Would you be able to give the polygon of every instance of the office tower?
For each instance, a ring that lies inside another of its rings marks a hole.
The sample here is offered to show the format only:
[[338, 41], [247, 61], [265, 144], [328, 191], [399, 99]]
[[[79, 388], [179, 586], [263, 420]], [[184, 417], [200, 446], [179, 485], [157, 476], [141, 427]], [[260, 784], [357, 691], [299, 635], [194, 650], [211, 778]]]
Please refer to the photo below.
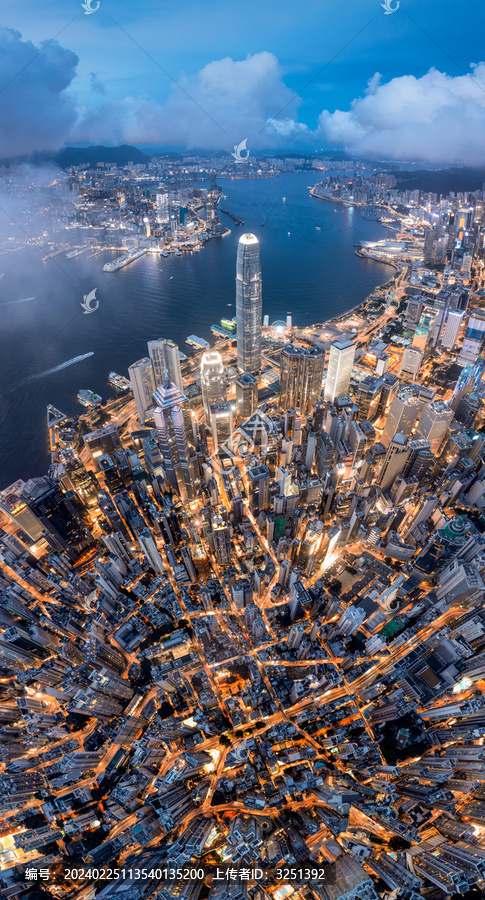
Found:
[[172, 341], [168, 339], [153, 340], [148, 342], [148, 349], [149, 357], [152, 363], [155, 386], [158, 387], [164, 383], [166, 371], [168, 374], [168, 378], [175, 384], [179, 391], [183, 393], [183, 382], [181, 372], [179, 350], [178, 346]]
[[437, 312], [429, 307], [425, 307], [422, 313], [418, 324], [416, 327], [413, 339], [412, 346], [418, 349], [426, 356], [426, 351], [428, 347], [432, 329], [436, 319]]
[[356, 345], [351, 340], [343, 340], [333, 342], [330, 349], [327, 377], [325, 387], [325, 399], [332, 402], [338, 397], [344, 396], [348, 393], [356, 349]]
[[418, 482], [424, 475], [428, 473], [434, 460], [434, 455], [430, 449], [430, 440], [409, 440], [407, 447], [409, 452], [409, 456], [402, 472], [403, 478], [417, 478]]
[[446, 258], [449, 236], [446, 234], [444, 225], [438, 225], [426, 232], [424, 246], [424, 261], [426, 265], [444, 265]]
[[210, 408], [211, 404], [215, 404], [224, 403], [227, 398], [227, 385], [224, 367], [222, 357], [218, 351], [207, 351], [202, 356], [200, 370], [200, 375], [203, 407], [206, 424], [210, 427]]
[[480, 354], [482, 348], [485, 335], [485, 309], [476, 309], [470, 313], [461, 350], [458, 357], [458, 364], [464, 366], [476, 362]]
[[239, 418], [248, 419], [255, 411], [258, 404], [258, 383], [256, 378], [249, 373], [244, 373], [239, 375], [235, 382], [236, 390], [236, 416]]
[[164, 574], [166, 571], [161, 557], [150, 529], [146, 528], [138, 535], [137, 540], [141, 550], [147, 558], [151, 566], [155, 572]]
[[212, 433], [214, 448], [216, 454], [222, 446], [231, 448], [232, 444], [233, 428], [233, 413], [231, 405], [226, 402], [221, 403], [212, 403], [210, 406], [210, 425]]
[[259, 371], [261, 362], [262, 306], [262, 290], [259, 242], [254, 234], [246, 233], [239, 238], [237, 253], [236, 280], [237, 355], [237, 365], [240, 373], [254, 373]]
[[420, 413], [422, 408], [422, 402], [419, 398], [419, 393], [413, 389], [404, 387], [394, 396], [390, 406], [385, 425], [381, 438], [382, 443], [387, 446], [394, 435], [399, 432], [403, 433], [407, 436], [410, 436]]
[[405, 317], [405, 324], [408, 326], [414, 326], [418, 324], [423, 310], [424, 298], [420, 295], [409, 297]]
[[59, 455], [59, 479], [65, 491], [75, 490], [82, 503], [92, 508], [97, 505], [96, 499], [99, 486], [94, 475], [85, 468], [79, 456], [70, 448], [64, 448]]
[[141, 425], [144, 425], [149, 412], [153, 407], [153, 394], [156, 388], [151, 361], [147, 356], [131, 365], [128, 370], [130, 381], [132, 388], [137, 409], [138, 417]]
[[442, 571], [438, 577], [438, 585], [436, 590], [438, 599], [444, 598], [447, 602], [451, 604], [455, 603], [459, 604], [471, 597], [478, 596], [483, 597], [485, 586], [476, 565], [464, 562], [459, 559], [455, 559]]
[[283, 346], [280, 357], [280, 406], [285, 410], [293, 407], [299, 409], [303, 415], [308, 415], [313, 407], [317, 402], [321, 393], [325, 356], [323, 350], [315, 347], [310, 349], [297, 348], [290, 344]]
[[476, 418], [482, 406], [483, 401], [477, 392], [471, 392], [471, 393], [463, 395], [459, 401], [455, 411], [455, 417], [458, 422], [469, 428], [473, 426]]
[[465, 315], [465, 311], [460, 309], [451, 309], [448, 313], [445, 326], [441, 338], [441, 344], [443, 348], [450, 350], [454, 349], [458, 338], [459, 331]]
[[402, 472], [409, 457], [408, 440], [405, 434], [401, 433], [397, 433], [390, 442], [380, 470], [377, 482], [384, 491], [392, 485], [397, 475]]
[[118, 557], [121, 561], [127, 565], [130, 563], [133, 558], [133, 554], [124, 536], [121, 532], [116, 532], [112, 534], [102, 535], [102, 540], [110, 553]]
[[430, 448], [433, 453], [437, 453], [446, 435], [449, 426], [454, 416], [453, 410], [445, 403], [441, 401], [436, 401], [425, 405], [420, 416], [416, 430], [416, 438], [420, 438], [430, 441]]
[[423, 353], [418, 347], [407, 347], [403, 353], [400, 369], [400, 376], [410, 375], [413, 379], [417, 376], [423, 357]]
[[91, 457], [94, 462], [101, 456], [108, 454], [109, 455], [122, 447], [116, 424], [114, 424], [98, 429], [95, 431], [84, 435], [84, 443], [90, 453]]
[[368, 374], [359, 384], [357, 389], [355, 401], [358, 408], [358, 417], [359, 421], [372, 420], [378, 416], [377, 415], [383, 384], [382, 379]]
[[170, 488], [179, 494], [184, 501], [195, 499], [198, 483], [197, 464], [192, 425], [189, 414], [186, 410], [186, 398], [172, 382], [167, 377], [163, 385], [157, 388], [153, 396], [155, 406], [154, 413], [154, 419], [158, 442], [162, 455], [166, 481]]
[[270, 475], [269, 470], [266, 465], [258, 465], [248, 469], [249, 493], [249, 500], [252, 513], [257, 516], [261, 511], [269, 508], [269, 491]]
[[224, 524], [222, 520], [214, 517], [212, 523], [212, 531], [208, 533], [209, 542], [213, 544], [213, 548], [216, 555], [217, 561], [220, 565], [230, 565], [231, 561], [231, 530], [229, 526]]
[[26, 500], [22, 495], [25, 485], [25, 481], [19, 480], [0, 493], [0, 509], [7, 514], [14, 524], [24, 532], [34, 542], [38, 540], [42, 537], [43, 531], [42, 524], [29, 507]]
[[21, 494], [21, 498], [25, 501], [32, 512], [40, 521], [43, 527], [46, 540], [54, 550], [64, 552], [73, 560], [77, 558], [85, 548], [91, 545], [92, 540], [68, 495], [64, 495], [56, 484], [48, 477], [41, 477], [28, 480]]

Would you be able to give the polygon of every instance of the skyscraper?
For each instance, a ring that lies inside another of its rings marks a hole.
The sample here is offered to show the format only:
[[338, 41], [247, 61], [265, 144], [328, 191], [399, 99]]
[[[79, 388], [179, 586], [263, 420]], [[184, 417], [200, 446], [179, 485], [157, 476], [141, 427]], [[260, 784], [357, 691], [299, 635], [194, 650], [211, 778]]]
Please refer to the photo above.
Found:
[[156, 339], [148, 342], [148, 350], [153, 369], [154, 378], [156, 388], [163, 384], [166, 371], [171, 382], [175, 384], [179, 390], [183, 393], [183, 382], [181, 372], [179, 352], [178, 346], [172, 341], [167, 339]]
[[384, 491], [391, 486], [398, 474], [402, 472], [409, 457], [408, 440], [405, 434], [401, 433], [397, 433], [390, 442], [386, 455], [383, 460], [377, 482]]
[[437, 453], [442, 443], [448, 428], [454, 416], [453, 411], [447, 404], [441, 401], [436, 401], [425, 405], [420, 416], [416, 431], [416, 437], [431, 441], [431, 447], [430, 448], [433, 453]]
[[213, 438], [214, 450], [217, 453], [220, 447], [224, 445], [231, 447], [233, 431], [233, 413], [231, 405], [226, 402], [221, 403], [212, 403], [210, 406], [210, 424]]
[[320, 397], [324, 367], [324, 350], [315, 347], [311, 349], [298, 348], [288, 343], [283, 347], [280, 357], [280, 405], [283, 409], [296, 408], [300, 410], [303, 415], [307, 416]]
[[227, 398], [227, 385], [224, 367], [222, 357], [218, 351], [207, 351], [202, 356], [200, 370], [201, 381], [202, 399], [206, 424], [210, 427], [210, 408], [211, 404], [215, 404], [224, 403]]
[[400, 389], [393, 399], [390, 406], [385, 426], [381, 438], [381, 442], [387, 447], [396, 433], [400, 432], [409, 437], [411, 434], [422, 408], [422, 401], [419, 397], [419, 392], [409, 387]]
[[441, 345], [446, 349], [453, 349], [455, 346], [463, 319], [465, 315], [465, 311], [460, 309], [453, 309], [449, 310], [441, 340]]
[[415, 378], [420, 368], [423, 357], [423, 351], [416, 347], [408, 347], [404, 350], [401, 362], [400, 371], [400, 375], [409, 375], [413, 378]]
[[485, 336], [485, 309], [475, 309], [470, 315], [467, 325], [462, 347], [458, 359], [458, 364], [463, 366], [472, 363], [476, 362], [480, 354], [483, 344]]
[[345, 396], [348, 392], [356, 348], [356, 346], [351, 340], [342, 340], [333, 342], [330, 348], [330, 352], [325, 390], [325, 399], [332, 402], [338, 397]]
[[236, 387], [236, 416], [245, 419], [249, 418], [256, 410], [258, 403], [258, 387], [257, 380], [250, 373], [243, 373], [237, 378], [235, 383]]
[[422, 313], [413, 338], [412, 346], [417, 348], [422, 351], [423, 355], [426, 355], [426, 351], [428, 346], [430, 335], [437, 315], [436, 311], [427, 306], [425, 306]]
[[21, 495], [34, 515], [39, 519], [43, 526], [46, 539], [52, 548], [58, 551], [64, 552], [72, 559], [76, 559], [92, 542], [90, 535], [70, 500], [68, 495], [64, 495], [54, 481], [48, 477], [32, 478], [26, 483]]
[[138, 417], [141, 425], [145, 424], [148, 412], [153, 406], [153, 394], [155, 390], [155, 385], [152, 364], [150, 358], [146, 357], [131, 365], [128, 370], [130, 380], [137, 409]]
[[164, 384], [159, 387], [153, 395], [155, 405], [154, 418], [158, 441], [162, 455], [166, 479], [171, 489], [179, 494], [184, 501], [195, 499], [198, 483], [197, 465], [192, 426], [188, 413], [185, 408], [186, 398], [170, 380], [166, 377]]
[[239, 372], [246, 372], [253, 373], [260, 370], [262, 322], [262, 288], [259, 241], [253, 233], [246, 233], [239, 238], [237, 253], [236, 280], [237, 355], [237, 364]]

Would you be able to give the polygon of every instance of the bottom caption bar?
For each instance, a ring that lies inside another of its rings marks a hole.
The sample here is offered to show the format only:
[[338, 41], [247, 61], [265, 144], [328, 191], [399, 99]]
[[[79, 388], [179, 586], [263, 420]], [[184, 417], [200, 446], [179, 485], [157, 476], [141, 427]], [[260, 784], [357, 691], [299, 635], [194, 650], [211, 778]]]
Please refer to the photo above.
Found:
[[325, 868], [316, 866], [293, 866], [264, 869], [260, 867], [235, 867], [222, 865], [216, 866], [150, 868], [128, 867], [112, 868], [80, 867], [66, 868], [60, 873], [43, 869], [37, 870], [33, 867], [26, 870], [26, 880], [41, 880], [56, 883], [62, 880], [75, 882], [90, 881], [95, 882], [124, 880], [132, 883], [142, 881], [169, 882], [205, 882], [207, 878], [217, 882], [297, 882], [301, 883], [322, 882], [325, 878]]

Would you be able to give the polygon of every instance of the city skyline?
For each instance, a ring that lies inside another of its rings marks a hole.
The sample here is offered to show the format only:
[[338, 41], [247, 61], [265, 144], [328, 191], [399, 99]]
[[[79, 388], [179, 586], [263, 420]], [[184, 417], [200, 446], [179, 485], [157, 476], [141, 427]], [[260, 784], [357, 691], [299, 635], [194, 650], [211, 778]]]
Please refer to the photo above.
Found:
[[302, 8], [280, 3], [160, 5], [152, 0], [79, 0], [42, 5], [24, 0], [3, 10], [0, 31], [0, 746], [0, 895], [16, 900], [473, 900], [485, 897], [485, 68], [482, 6], [408, 0], [359, 0], [345, 7], [311, 0]]

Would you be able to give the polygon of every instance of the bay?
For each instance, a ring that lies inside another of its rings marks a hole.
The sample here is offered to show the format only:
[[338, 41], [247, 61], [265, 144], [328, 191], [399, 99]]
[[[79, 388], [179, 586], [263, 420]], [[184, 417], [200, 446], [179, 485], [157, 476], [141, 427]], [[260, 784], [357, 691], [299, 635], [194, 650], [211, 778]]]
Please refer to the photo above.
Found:
[[[114, 256], [106, 251], [89, 261], [88, 254], [68, 260], [64, 254], [43, 263], [40, 247], [0, 256], [0, 323], [0, 488], [4, 488], [17, 479], [46, 474], [50, 461], [45, 409], [49, 402], [70, 416], [83, 411], [76, 398], [80, 388], [89, 388], [107, 399], [115, 393], [106, 380], [111, 369], [125, 376], [129, 365], [147, 354], [146, 341], [160, 336], [173, 339], [185, 353], [187, 336], [193, 333], [213, 343], [210, 326], [235, 315], [235, 270], [237, 241], [242, 232], [253, 231], [260, 240], [263, 284], [263, 311], [272, 322], [291, 313], [295, 324], [302, 326], [323, 321], [352, 309], [393, 273], [389, 267], [356, 256], [353, 245], [362, 240], [376, 240], [391, 234], [382, 225], [362, 219], [356, 208], [345, 208], [310, 196], [307, 187], [320, 180], [317, 174], [306, 172], [259, 179], [219, 180], [226, 197], [220, 205], [245, 220], [239, 228], [225, 214], [222, 218], [232, 234], [209, 241], [199, 252], [176, 257], [148, 255], [115, 273], [102, 272], [103, 264]], [[95, 288], [99, 307], [94, 313], [84, 314], [80, 302]]]

